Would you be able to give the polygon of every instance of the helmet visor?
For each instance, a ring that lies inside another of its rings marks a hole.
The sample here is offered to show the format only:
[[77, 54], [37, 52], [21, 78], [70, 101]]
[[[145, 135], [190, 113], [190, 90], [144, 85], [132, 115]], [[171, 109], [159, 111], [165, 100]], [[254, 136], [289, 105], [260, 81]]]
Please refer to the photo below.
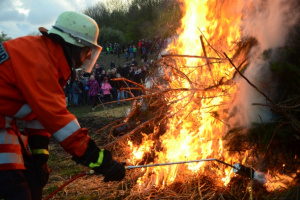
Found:
[[91, 52], [87, 54], [88, 57], [87, 58], [83, 63], [81, 67], [85, 72], [90, 73], [92, 70], [99, 56], [101, 51], [102, 51], [102, 47], [100, 46], [93, 45], [91, 49]]

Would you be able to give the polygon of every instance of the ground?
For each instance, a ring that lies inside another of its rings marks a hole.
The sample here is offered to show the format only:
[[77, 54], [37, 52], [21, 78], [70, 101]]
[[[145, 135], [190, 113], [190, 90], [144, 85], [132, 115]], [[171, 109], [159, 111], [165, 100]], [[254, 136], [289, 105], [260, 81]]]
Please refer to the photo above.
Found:
[[[110, 123], [122, 117], [124, 117], [130, 106], [117, 106], [104, 110], [101, 106], [97, 107], [92, 113], [91, 106], [87, 105], [88, 106], [74, 107], [70, 107], [68, 110], [76, 115], [82, 127], [88, 128], [90, 136], [96, 141], [99, 146], [103, 145], [107, 139], [107, 135], [105, 131], [101, 132], [101, 134], [97, 134], [96, 131], [104, 127]], [[89, 169], [75, 163], [71, 158], [54, 139], [51, 139], [49, 150], [50, 154], [49, 160], [49, 164], [51, 171], [48, 184], [44, 187], [43, 197], [45, 198], [60, 186], [83, 171], [89, 171]], [[66, 186], [53, 197], [51, 199], [116, 199], [114, 198], [110, 198], [111, 195], [103, 194], [103, 187], [106, 191], [110, 188], [115, 189], [111, 191], [113, 193], [119, 193], [112, 196], [115, 197], [121, 195], [125, 192], [121, 189], [116, 191], [116, 188], [122, 187], [118, 183], [103, 183], [103, 177], [99, 175], [90, 175], [78, 179]], [[111, 187], [114, 184], [115, 186]]]

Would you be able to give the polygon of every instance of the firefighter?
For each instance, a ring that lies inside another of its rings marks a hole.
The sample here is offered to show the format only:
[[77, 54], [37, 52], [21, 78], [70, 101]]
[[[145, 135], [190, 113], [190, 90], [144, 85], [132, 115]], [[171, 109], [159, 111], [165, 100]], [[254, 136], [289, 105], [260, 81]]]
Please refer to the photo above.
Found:
[[[121, 181], [125, 175], [125, 169], [123, 165], [113, 159], [110, 151], [98, 148], [94, 142], [89, 136], [87, 129], [81, 128], [75, 116], [69, 112], [66, 107], [63, 87], [70, 77], [76, 77], [76, 68], [80, 68], [89, 73], [92, 69], [102, 49], [97, 43], [99, 31], [97, 24], [92, 18], [80, 13], [67, 11], [60, 14], [51, 30], [40, 27], [41, 36], [27, 36], [0, 43], [0, 178], [0, 199], [11, 200], [33, 200], [42, 198], [42, 190], [48, 180], [49, 172], [47, 161], [49, 156], [48, 147], [50, 135], [54, 137], [67, 153], [71, 154], [75, 161], [91, 168], [96, 172], [104, 176], [104, 181]], [[23, 122], [25, 129], [20, 131], [17, 122]]]

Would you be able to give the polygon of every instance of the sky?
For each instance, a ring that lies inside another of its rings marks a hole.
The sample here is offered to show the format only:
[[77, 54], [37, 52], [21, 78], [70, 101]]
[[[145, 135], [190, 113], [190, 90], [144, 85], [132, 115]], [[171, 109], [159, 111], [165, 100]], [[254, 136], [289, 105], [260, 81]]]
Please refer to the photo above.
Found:
[[0, 34], [2, 31], [10, 37], [15, 38], [38, 32], [38, 27], [44, 27], [50, 29], [52, 25], [54, 25], [56, 19], [59, 14], [65, 11], [74, 11], [81, 12], [86, 8], [94, 5], [99, 2], [104, 2], [108, 0], [0, 0]]

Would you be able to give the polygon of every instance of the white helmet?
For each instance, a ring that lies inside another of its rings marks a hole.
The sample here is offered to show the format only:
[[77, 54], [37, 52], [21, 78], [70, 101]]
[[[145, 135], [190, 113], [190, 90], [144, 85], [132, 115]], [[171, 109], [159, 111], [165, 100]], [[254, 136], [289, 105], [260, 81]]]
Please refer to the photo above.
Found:
[[97, 23], [93, 19], [86, 15], [79, 13], [70, 11], [66, 11], [59, 15], [56, 21], [54, 26], [48, 31], [48, 34], [56, 34], [62, 37], [65, 42], [81, 47], [91, 47], [92, 51], [89, 59], [85, 60], [81, 67], [82, 67], [84, 71], [90, 73], [102, 49], [102, 47], [97, 44], [98, 35], [99, 33], [99, 29]]

